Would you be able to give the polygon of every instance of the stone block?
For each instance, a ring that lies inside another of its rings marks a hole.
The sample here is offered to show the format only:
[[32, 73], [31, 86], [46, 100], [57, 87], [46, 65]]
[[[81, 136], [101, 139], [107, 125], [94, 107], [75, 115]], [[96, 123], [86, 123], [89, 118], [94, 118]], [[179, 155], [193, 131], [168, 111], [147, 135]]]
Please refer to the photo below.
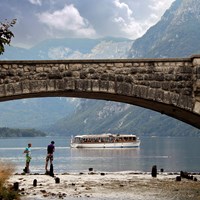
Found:
[[184, 62], [176, 62], [176, 66], [179, 67], [180, 67], [184, 66]]
[[132, 67], [132, 63], [124, 63], [124, 66], [127, 67]]
[[101, 75], [100, 79], [105, 81], [108, 80], [109, 80], [109, 74], [104, 73], [104, 74]]
[[135, 67], [137, 67], [141, 64], [137, 63], [133, 63], [134, 68]]
[[4, 97], [6, 95], [5, 92], [5, 85], [0, 85], [0, 97]]
[[65, 65], [66, 64], [60, 64], [59, 67], [59, 71], [63, 72], [64, 71], [67, 69]]
[[84, 72], [80, 72], [80, 79], [86, 79], [88, 74], [87, 72], [83, 71]]
[[82, 64], [69, 64], [69, 69], [73, 71], [78, 71], [82, 69], [83, 68]]
[[55, 89], [55, 80], [53, 79], [49, 80], [46, 81], [47, 85], [47, 91], [54, 91]]
[[21, 85], [22, 83], [22, 90], [23, 94], [30, 93], [31, 86], [30, 85], [30, 81], [22, 81]]
[[155, 100], [156, 96], [156, 89], [149, 88], [148, 91], [148, 97], [147, 98], [151, 100]]
[[86, 80], [80, 79], [76, 80], [75, 81], [75, 90], [78, 91], [88, 91], [89, 90], [90, 92], [91, 88], [91, 84], [88, 84], [90, 83]]
[[194, 113], [200, 114], [200, 101], [196, 101], [194, 107], [193, 112], [196, 112]]
[[14, 95], [15, 94], [15, 90], [14, 89], [13, 84], [9, 84], [5, 85], [6, 96]]
[[109, 88], [109, 81], [104, 81], [100, 80], [99, 83], [99, 91], [104, 92], [102, 91], [107, 92]]
[[37, 80], [33, 80], [35, 81], [31, 81], [29, 82], [30, 88], [28, 89], [32, 92], [38, 92], [47, 91], [47, 84], [46, 80], [39, 80], [41, 81]]
[[109, 81], [109, 84], [108, 91], [106, 92], [115, 94], [115, 90], [116, 86], [115, 87], [115, 82], [111, 81]]
[[164, 103], [169, 104], [170, 102], [170, 93], [166, 91], [164, 91], [163, 102]]
[[116, 81], [119, 82], [123, 82], [124, 80], [124, 76], [120, 75], [117, 75], [116, 77]]
[[62, 79], [63, 78], [61, 73], [58, 71], [54, 71], [56, 72], [49, 73], [48, 78], [51, 79]]
[[123, 83], [123, 95], [131, 96], [132, 90], [132, 85], [128, 83]]
[[142, 98], [147, 99], [148, 98], [148, 94], [149, 88], [145, 86], [140, 86], [140, 92], [141, 90], [140, 94]]
[[114, 67], [114, 63], [108, 63], [106, 64], [107, 68], [109, 68]]
[[20, 84], [19, 82], [14, 84], [13, 85], [13, 89], [14, 87], [15, 94], [22, 94], [21, 82]]
[[100, 88], [99, 84], [99, 81], [97, 80], [92, 80], [91, 85], [93, 93], [94, 92], [99, 92], [99, 86]]
[[65, 81], [62, 79], [58, 80], [55, 80], [55, 89], [58, 90], [64, 90], [65, 88]]
[[132, 74], [136, 74], [138, 71], [136, 67], [132, 67], [130, 70], [131, 75]]
[[5, 70], [9, 69], [9, 65], [5, 64], [1, 66], [1, 69], [7, 69]]
[[75, 79], [71, 78], [64, 78], [64, 82], [65, 90], [71, 90], [71, 91], [75, 90]]
[[43, 72], [44, 71], [43, 67], [37, 67], [36, 70], [36, 72]]
[[193, 66], [200, 65], [200, 58], [194, 58], [193, 61]]
[[163, 102], [164, 96], [164, 91], [162, 90], [157, 89], [156, 92], [155, 96], [155, 100], [158, 102]]
[[74, 71], [73, 70], [72, 75], [74, 78], [79, 78], [80, 76], [80, 72], [76, 71]]
[[113, 65], [117, 68], [123, 68], [124, 67], [124, 63], [116, 63]]

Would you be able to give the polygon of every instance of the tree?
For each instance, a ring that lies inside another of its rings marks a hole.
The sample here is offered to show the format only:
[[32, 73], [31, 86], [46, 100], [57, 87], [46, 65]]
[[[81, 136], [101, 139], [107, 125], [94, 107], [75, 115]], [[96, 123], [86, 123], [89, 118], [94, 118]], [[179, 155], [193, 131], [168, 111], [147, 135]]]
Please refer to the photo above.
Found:
[[4, 53], [5, 49], [4, 46], [6, 45], [10, 45], [11, 39], [13, 36], [14, 38], [14, 34], [13, 34], [11, 30], [10, 32], [10, 27], [14, 27], [12, 26], [16, 23], [16, 19], [14, 19], [10, 22], [6, 20], [5, 22], [0, 22], [0, 55]]

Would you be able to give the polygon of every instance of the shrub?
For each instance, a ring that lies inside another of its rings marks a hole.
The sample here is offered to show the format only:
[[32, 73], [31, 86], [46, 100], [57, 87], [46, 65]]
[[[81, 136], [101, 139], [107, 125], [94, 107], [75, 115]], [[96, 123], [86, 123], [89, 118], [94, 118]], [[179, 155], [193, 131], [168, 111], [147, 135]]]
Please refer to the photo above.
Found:
[[14, 166], [11, 164], [3, 162], [0, 161], [0, 200], [2, 199], [3, 200], [18, 200], [20, 199], [19, 196], [18, 192], [13, 190], [11, 185], [10, 187], [7, 182], [11, 175], [13, 174], [14, 170]]

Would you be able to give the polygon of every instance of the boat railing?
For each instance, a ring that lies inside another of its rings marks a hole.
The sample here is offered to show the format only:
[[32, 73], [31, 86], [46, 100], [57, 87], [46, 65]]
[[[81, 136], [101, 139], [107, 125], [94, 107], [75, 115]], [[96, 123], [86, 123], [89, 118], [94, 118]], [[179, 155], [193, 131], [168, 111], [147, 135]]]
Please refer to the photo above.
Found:
[[122, 138], [74, 138], [70, 141], [73, 143], [81, 144], [85, 143], [83, 144], [102, 143], [128, 143], [135, 142], [138, 140], [135, 138], [130, 138], [126, 139]]

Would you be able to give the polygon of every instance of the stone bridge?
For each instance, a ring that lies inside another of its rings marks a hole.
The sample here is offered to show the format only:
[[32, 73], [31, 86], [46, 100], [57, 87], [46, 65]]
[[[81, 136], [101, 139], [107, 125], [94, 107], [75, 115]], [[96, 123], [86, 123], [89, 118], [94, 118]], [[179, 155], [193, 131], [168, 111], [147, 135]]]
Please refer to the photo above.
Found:
[[51, 97], [55, 96], [74, 97], [108, 100], [127, 103], [150, 109], [175, 118], [199, 128], [200, 128], [200, 55], [195, 55], [189, 58], [151, 59], [118, 59], [96, 60], [59, 60], [37, 61], [0, 61], [0, 101], [5, 101], [25, 98], [40, 97]]

